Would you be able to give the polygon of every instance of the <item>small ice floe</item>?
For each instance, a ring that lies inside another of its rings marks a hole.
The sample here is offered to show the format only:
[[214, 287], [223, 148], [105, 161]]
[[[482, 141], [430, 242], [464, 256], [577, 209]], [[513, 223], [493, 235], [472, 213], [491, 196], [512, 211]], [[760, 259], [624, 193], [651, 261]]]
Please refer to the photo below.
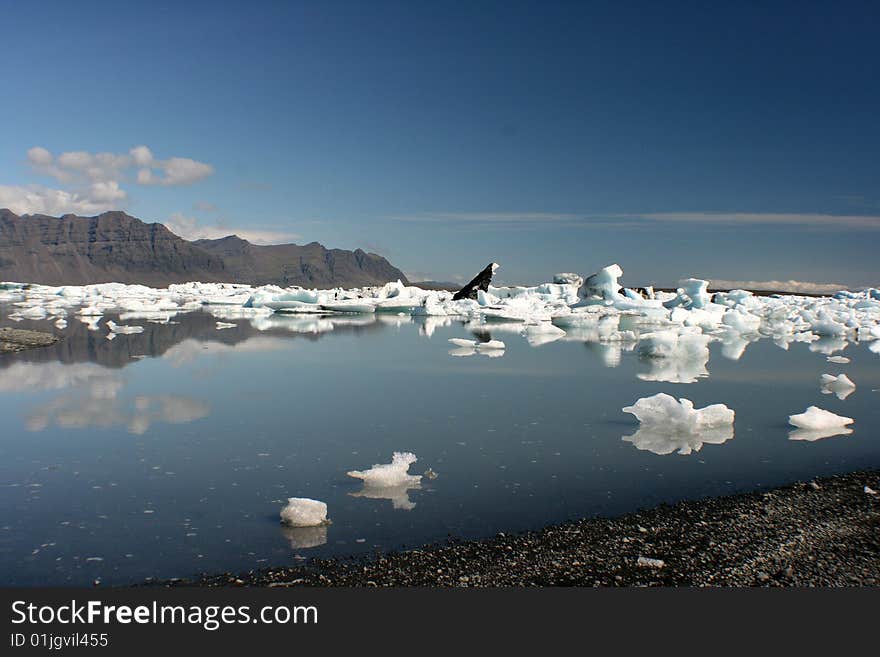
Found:
[[283, 507], [280, 513], [281, 522], [291, 527], [313, 527], [328, 524], [327, 511], [327, 504], [323, 502], [307, 498], [297, 498], [293, 497], [288, 499], [287, 505]]
[[637, 375], [639, 379], [651, 381], [661, 381], [673, 383], [695, 383], [698, 379], [709, 376], [707, 366], [710, 355], [708, 345], [711, 340], [710, 336], [704, 335], [699, 327], [683, 327], [679, 329], [670, 329], [642, 334], [638, 347], [640, 359], [649, 364], [651, 369], [648, 373], [641, 373]]
[[703, 444], [721, 444], [734, 437], [734, 424], [735, 412], [723, 404], [715, 404], [699, 409], [695, 409], [692, 401], [684, 398], [677, 400], [666, 393], [659, 393], [653, 396], [639, 399], [634, 405], [622, 408], [623, 412], [634, 414], [642, 424], [636, 433], [622, 438], [639, 449], [663, 455], [676, 451], [680, 454], [687, 455], [700, 450]]
[[458, 338], [452, 338], [448, 341], [457, 347], [449, 351], [449, 355], [457, 357], [465, 357], [480, 354], [492, 358], [500, 357], [504, 355], [506, 344], [499, 340], [489, 340], [485, 342]]
[[852, 418], [841, 416], [815, 406], [809, 406], [804, 413], [789, 415], [789, 423], [797, 428], [789, 434], [789, 440], [813, 441], [828, 437], [840, 435], [848, 435], [852, 433], [852, 429], [846, 426], [854, 422]]
[[421, 476], [408, 474], [409, 466], [418, 460], [414, 454], [407, 452], [395, 452], [392, 457], [392, 462], [388, 464], [377, 464], [368, 470], [362, 471], [349, 471], [346, 475], [363, 480], [364, 484], [362, 490], [350, 494], [354, 497], [361, 497], [373, 499], [391, 499], [394, 509], [410, 510], [416, 506], [409, 498], [408, 491], [412, 489], [419, 489], [421, 485]]
[[489, 340], [485, 342], [480, 342], [472, 340], [457, 338], [452, 338], [448, 341], [457, 346], [465, 348], [471, 348], [483, 350], [502, 350], [506, 348], [505, 343], [499, 340]]
[[835, 394], [840, 400], [844, 400], [855, 390], [856, 386], [844, 373], [837, 376], [829, 374], [821, 374], [821, 392], [824, 394]]
[[91, 331], [96, 331], [100, 329], [101, 316], [81, 316], [77, 318], [83, 323], [86, 324], [87, 329]]
[[863, 489], [863, 492], [867, 494], [875, 496], [878, 495], [878, 491], [877, 491], [866, 485], [865, 485]]
[[112, 334], [138, 334], [143, 332], [144, 330], [143, 326], [125, 325], [119, 325], [109, 319], [106, 324]]
[[833, 355], [827, 357], [827, 361], [838, 364], [847, 364], [851, 362], [849, 358], [843, 356]]
[[346, 472], [348, 476], [363, 480], [365, 484], [376, 487], [388, 487], [406, 484], [420, 484], [421, 475], [412, 475], [408, 473], [410, 465], [416, 462], [418, 458], [411, 452], [394, 452], [392, 456], [392, 462], [385, 464], [374, 464], [370, 469], [362, 471], [354, 470]]
[[68, 324], [66, 320], [63, 318], [58, 318], [60, 319], [56, 320], [54, 324], [57, 329], [62, 330], [66, 328]]
[[234, 323], [229, 323], [220, 321], [216, 321], [216, 329], [219, 330], [234, 328], [238, 325]]

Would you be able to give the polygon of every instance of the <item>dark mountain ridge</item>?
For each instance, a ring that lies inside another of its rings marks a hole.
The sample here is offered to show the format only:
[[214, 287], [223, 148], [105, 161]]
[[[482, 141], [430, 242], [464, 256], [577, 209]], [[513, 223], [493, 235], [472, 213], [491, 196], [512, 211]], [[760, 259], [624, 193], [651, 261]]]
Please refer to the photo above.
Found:
[[380, 284], [399, 279], [406, 282], [406, 276], [381, 256], [358, 250], [327, 249], [316, 242], [308, 244], [255, 245], [235, 236], [214, 240], [188, 241], [174, 234], [161, 223], [148, 224], [121, 211], [106, 212], [89, 218], [68, 214], [58, 217], [37, 214], [20, 216], [7, 209], [0, 209], [0, 280], [57, 285], [78, 285], [109, 282], [136, 283], [159, 287], [190, 281], [290, 285], [313, 287], [355, 287]]

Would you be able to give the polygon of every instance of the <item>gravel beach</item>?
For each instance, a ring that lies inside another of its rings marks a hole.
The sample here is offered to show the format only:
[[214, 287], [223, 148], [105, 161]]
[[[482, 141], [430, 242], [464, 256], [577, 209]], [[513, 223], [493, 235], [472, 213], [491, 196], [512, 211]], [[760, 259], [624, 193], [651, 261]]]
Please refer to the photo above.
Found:
[[588, 519], [551, 526], [537, 531], [473, 541], [453, 541], [412, 550], [348, 559], [314, 559], [295, 567], [272, 568], [236, 574], [206, 575], [198, 579], [163, 582], [172, 586], [426, 586], [430, 587], [567, 586], [880, 586], [880, 492], [880, 470], [871, 470], [795, 484], [772, 490], [661, 506], [612, 519]]

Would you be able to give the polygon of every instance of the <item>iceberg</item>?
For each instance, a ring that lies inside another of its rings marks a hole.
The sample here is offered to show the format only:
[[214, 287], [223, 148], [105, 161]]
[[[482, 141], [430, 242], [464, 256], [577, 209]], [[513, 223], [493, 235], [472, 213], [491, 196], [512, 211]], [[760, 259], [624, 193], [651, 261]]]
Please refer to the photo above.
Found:
[[416, 462], [418, 458], [411, 452], [394, 452], [392, 456], [392, 462], [385, 464], [375, 464], [370, 469], [362, 471], [354, 470], [347, 472], [348, 476], [362, 480], [368, 486], [375, 488], [387, 488], [405, 485], [415, 486], [421, 482], [421, 475], [412, 475], [408, 473], [410, 465]]
[[838, 377], [830, 374], [821, 374], [821, 392], [824, 394], [835, 394], [841, 400], [845, 400], [856, 388], [855, 384], [848, 378], [846, 374], [840, 374]]
[[704, 443], [721, 444], [734, 437], [734, 424], [735, 412], [723, 404], [715, 404], [699, 409], [695, 409], [692, 401], [684, 398], [678, 400], [665, 393], [659, 393], [650, 397], [640, 398], [634, 405], [622, 408], [623, 412], [634, 414], [640, 422], [640, 429], [634, 434], [621, 438], [640, 449], [663, 455], [676, 451], [680, 454], [687, 455], [700, 450]]
[[483, 350], [502, 350], [506, 348], [505, 343], [499, 340], [490, 340], [483, 342], [472, 340], [456, 338], [452, 338], [447, 341], [459, 347]]
[[[789, 423], [797, 428], [810, 432], [823, 433], [822, 437], [852, 432], [845, 425], [853, 423], [854, 419], [848, 417], [837, 415], [831, 412], [815, 406], [809, 406], [804, 413], [789, 415]], [[833, 431], [834, 433], [825, 433], [823, 432]], [[793, 438], [796, 439], [806, 439], [804, 438]]]
[[280, 513], [281, 522], [292, 527], [311, 527], [329, 524], [327, 516], [327, 504], [317, 500], [306, 498], [302, 498], [290, 497], [288, 501], [287, 505], [283, 507]]
[[639, 356], [650, 364], [651, 370], [647, 373], [638, 374], [639, 379], [651, 381], [662, 381], [672, 383], [694, 383], [700, 378], [708, 376], [707, 366], [710, 355], [708, 345], [712, 338], [697, 328], [684, 328], [679, 330], [672, 329], [642, 334], [639, 344]]

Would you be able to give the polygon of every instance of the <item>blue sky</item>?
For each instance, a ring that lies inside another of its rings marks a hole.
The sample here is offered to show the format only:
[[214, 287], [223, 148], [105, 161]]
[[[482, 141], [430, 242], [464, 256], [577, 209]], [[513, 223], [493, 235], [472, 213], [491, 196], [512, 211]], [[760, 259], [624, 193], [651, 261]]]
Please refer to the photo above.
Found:
[[498, 278], [508, 282], [546, 281], [557, 271], [591, 272], [613, 261], [625, 268], [624, 282], [669, 284], [684, 276], [739, 281], [795, 280], [860, 285], [880, 283], [876, 252], [880, 241], [880, 87], [878, 83], [880, 11], [875, 3], [693, 2], [473, 2], [251, 2], [4, 2], [0, 150], [0, 205], [23, 211], [94, 213], [113, 206], [148, 221], [162, 221], [187, 237], [238, 233], [258, 241], [319, 241], [329, 246], [377, 251], [416, 278], [465, 279], [494, 259], [503, 265]]

